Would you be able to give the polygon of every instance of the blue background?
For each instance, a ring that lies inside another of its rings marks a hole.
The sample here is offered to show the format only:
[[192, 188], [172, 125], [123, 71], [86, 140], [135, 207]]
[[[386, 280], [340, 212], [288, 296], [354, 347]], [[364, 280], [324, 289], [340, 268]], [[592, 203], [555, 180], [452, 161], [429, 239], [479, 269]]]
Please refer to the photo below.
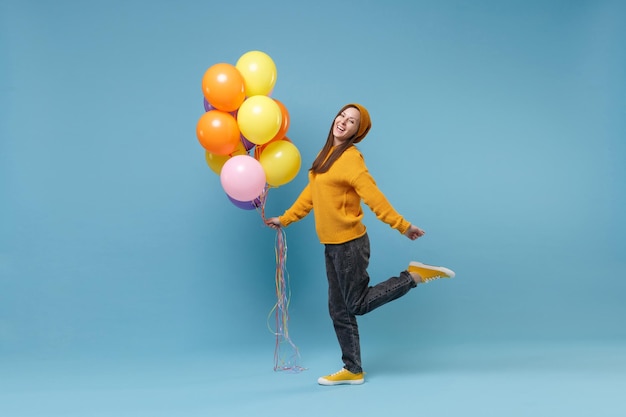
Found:
[[[287, 135], [302, 153], [303, 167], [294, 181], [269, 191], [266, 215], [279, 215], [293, 202], [306, 182], [306, 170], [324, 141], [335, 112], [346, 102], [360, 102], [370, 110], [374, 127], [360, 146], [372, 175], [397, 210], [428, 233], [414, 243], [365, 212], [372, 247], [370, 274], [376, 282], [398, 273], [412, 260], [445, 265], [458, 272], [454, 280], [432, 283], [361, 319], [364, 365], [372, 379], [362, 388], [373, 397], [394, 398], [388, 387], [442, 387], [426, 397], [458, 398], [447, 412], [506, 412], [514, 402], [522, 413], [548, 409], [571, 414], [599, 409], [593, 397], [582, 398], [592, 380], [608, 415], [621, 412], [611, 390], [625, 383], [626, 315], [624, 269], [626, 170], [626, 3], [619, 1], [391, 1], [241, 2], [159, 1], [5, 1], [0, 6], [0, 359], [3, 367], [3, 415], [123, 415], [197, 415], [218, 410], [222, 415], [271, 412], [273, 402], [295, 409], [362, 404], [361, 414], [379, 407], [349, 391], [319, 391], [314, 379], [342, 366], [327, 311], [323, 252], [310, 217], [287, 228], [288, 268], [292, 290], [289, 331], [308, 370], [295, 376], [272, 372], [274, 340], [266, 325], [274, 301], [274, 231], [264, 227], [259, 212], [239, 209], [228, 201], [195, 136], [195, 124], [204, 110], [200, 82], [206, 69], [217, 62], [233, 63], [248, 50], [261, 50], [272, 56], [279, 73], [273, 95], [289, 109], [291, 124]], [[563, 391], [537, 394], [540, 402], [523, 401], [520, 393], [539, 381]], [[494, 402], [467, 391], [470, 384], [503, 400]], [[249, 401], [230, 401], [233, 388]], [[415, 410], [429, 409], [424, 398]], [[431, 413], [446, 412], [432, 404]]]

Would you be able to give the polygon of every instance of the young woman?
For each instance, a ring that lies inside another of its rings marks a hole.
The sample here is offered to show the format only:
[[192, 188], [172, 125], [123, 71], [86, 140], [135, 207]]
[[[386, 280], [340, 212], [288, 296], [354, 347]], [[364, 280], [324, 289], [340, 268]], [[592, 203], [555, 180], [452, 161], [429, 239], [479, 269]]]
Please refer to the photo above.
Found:
[[331, 126], [326, 143], [309, 169], [309, 182], [292, 206], [281, 216], [266, 219], [266, 224], [272, 228], [284, 227], [303, 218], [314, 208], [315, 227], [320, 242], [325, 245], [325, 258], [329, 292], [328, 307], [341, 350], [344, 366], [339, 372], [318, 378], [320, 385], [361, 384], [365, 381], [361, 362], [360, 341], [356, 316], [365, 314], [403, 295], [419, 284], [438, 278], [450, 278], [454, 276], [454, 272], [446, 268], [411, 262], [406, 270], [401, 271], [397, 277], [392, 277], [373, 286], [369, 285], [370, 280], [367, 270], [370, 254], [370, 246], [366, 228], [363, 222], [362, 200], [379, 219], [412, 240], [422, 237], [425, 232], [398, 214], [378, 187], [368, 171], [361, 153], [354, 145], [363, 140], [371, 127], [370, 115], [364, 106], [352, 103], [341, 108]]

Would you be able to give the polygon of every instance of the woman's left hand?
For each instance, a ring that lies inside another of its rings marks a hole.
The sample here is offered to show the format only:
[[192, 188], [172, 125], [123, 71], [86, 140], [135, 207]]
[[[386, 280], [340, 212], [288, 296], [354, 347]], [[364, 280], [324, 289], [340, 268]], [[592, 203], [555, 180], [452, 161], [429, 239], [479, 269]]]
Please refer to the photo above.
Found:
[[413, 225], [410, 225], [409, 229], [404, 233], [408, 238], [412, 240], [416, 240], [417, 238], [422, 237], [425, 233], [425, 231], [418, 227]]

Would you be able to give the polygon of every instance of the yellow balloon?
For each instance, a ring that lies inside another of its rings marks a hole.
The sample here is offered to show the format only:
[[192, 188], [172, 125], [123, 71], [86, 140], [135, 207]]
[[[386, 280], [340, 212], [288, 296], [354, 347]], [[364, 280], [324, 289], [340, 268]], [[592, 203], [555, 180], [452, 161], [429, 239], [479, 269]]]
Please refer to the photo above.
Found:
[[235, 66], [244, 79], [245, 95], [249, 97], [256, 95], [269, 95], [273, 89], [277, 78], [277, 71], [275, 63], [270, 56], [263, 52], [259, 51], [249, 51], [241, 56], [238, 60]]
[[257, 145], [261, 145], [270, 141], [278, 132], [282, 124], [282, 113], [278, 104], [271, 97], [260, 95], [249, 97], [242, 103], [237, 113], [237, 121], [241, 134], [249, 141]]
[[299, 151], [295, 145], [287, 140], [278, 140], [267, 145], [259, 157], [259, 161], [265, 172], [266, 176], [266, 182], [271, 186], [277, 187], [287, 183], [294, 179], [300, 170], [301, 164], [301, 156]]
[[205, 151], [205, 159], [207, 164], [212, 171], [219, 175], [224, 164], [233, 156], [238, 155], [242, 155], [247, 154], [244, 144], [240, 142], [232, 153], [227, 155], [220, 155]]

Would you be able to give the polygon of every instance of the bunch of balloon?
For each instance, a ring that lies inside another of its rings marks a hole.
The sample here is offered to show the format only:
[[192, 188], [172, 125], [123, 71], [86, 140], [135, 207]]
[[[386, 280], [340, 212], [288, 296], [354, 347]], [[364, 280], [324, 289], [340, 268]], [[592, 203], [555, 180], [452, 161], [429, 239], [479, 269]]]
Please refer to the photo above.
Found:
[[[205, 112], [200, 118], [196, 127], [197, 138], [204, 149], [206, 162], [212, 171], [219, 175], [221, 185], [229, 200], [237, 207], [247, 210], [257, 209], [265, 221], [264, 209], [268, 191], [272, 187], [278, 187], [293, 180], [300, 170], [301, 158], [299, 150], [286, 135], [289, 128], [290, 118], [287, 109], [283, 103], [271, 97], [277, 76], [276, 66], [270, 56], [260, 51], [249, 51], [242, 55], [234, 65], [227, 63], [217, 63], [208, 68], [202, 79]], [[276, 273], [275, 277], [277, 302], [273, 308], [276, 326], [275, 370], [285, 370], [298, 371], [304, 369], [292, 363], [299, 355], [289, 336], [288, 321], [289, 290], [286, 267], [287, 249], [285, 231], [278, 228], [276, 240]], [[279, 348], [286, 343], [295, 350], [295, 355], [291, 355], [289, 360], [284, 360]]]
[[207, 164], [212, 171], [219, 175], [221, 185], [229, 200], [238, 208], [249, 210], [259, 208], [269, 188], [283, 185], [294, 179], [300, 170], [301, 160], [299, 150], [286, 135], [290, 122], [288, 110], [283, 103], [271, 96], [277, 77], [276, 65], [270, 56], [260, 51], [250, 51], [240, 56], [235, 65], [227, 63], [217, 63], [208, 68], [202, 79], [205, 112], [198, 121], [196, 128], [197, 138], [204, 149]]

